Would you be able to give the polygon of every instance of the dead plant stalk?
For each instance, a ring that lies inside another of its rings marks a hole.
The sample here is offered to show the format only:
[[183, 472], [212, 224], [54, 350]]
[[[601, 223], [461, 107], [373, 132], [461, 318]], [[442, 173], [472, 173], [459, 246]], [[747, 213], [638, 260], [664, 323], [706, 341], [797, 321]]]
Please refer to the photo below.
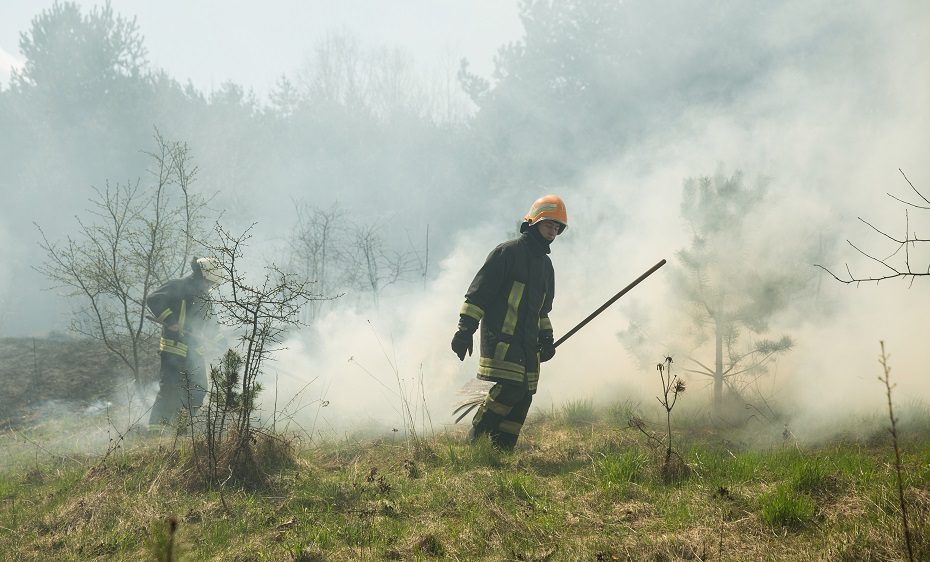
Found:
[[893, 386], [890, 382], [890, 373], [891, 369], [888, 360], [890, 356], [886, 354], [884, 341], [880, 341], [881, 353], [879, 361], [883, 369], [883, 375], [878, 378], [885, 385], [890, 423], [889, 431], [892, 437], [892, 441], [895, 454], [895, 462], [897, 486], [901, 513], [901, 518], [908, 558], [911, 562], [915, 560], [913, 553], [911, 537], [908, 523], [906, 505], [904, 495], [902, 475], [902, 465], [896, 425], [897, 421], [893, 413], [892, 392]]

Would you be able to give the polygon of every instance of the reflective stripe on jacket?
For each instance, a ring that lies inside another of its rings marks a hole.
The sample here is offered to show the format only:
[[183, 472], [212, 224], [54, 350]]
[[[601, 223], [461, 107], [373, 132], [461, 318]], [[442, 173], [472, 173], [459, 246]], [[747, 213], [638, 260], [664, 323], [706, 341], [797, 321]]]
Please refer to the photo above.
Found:
[[[203, 336], [203, 332], [213, 324], [206, 321], [212, 314], [212, 306], [206, 298], [208, 286], [202, 279], [192, 274], [182, 278], [170, 280], [149, 294], [146, 300], [146, 304], [156, 320], [163, 326], [159, 350], [186, 358], [195, 336]], [[169, 330], [168, 326], [177, 325], [178, 331]]]
[[535, 238], [530, 231], [517, 239], [500, 244], [489, 255], [468, 289], [465, 302], [460, 312], [462, 316], [481, 323], [481, 339], [478, 378], [485, 380], [526, 384], [531, 392], [536, 391], [539, 375], [538, 343], [541, 332], [552, 332], [552, 325], [548, 317], [554, 296], [554, 273], [548, 247]]

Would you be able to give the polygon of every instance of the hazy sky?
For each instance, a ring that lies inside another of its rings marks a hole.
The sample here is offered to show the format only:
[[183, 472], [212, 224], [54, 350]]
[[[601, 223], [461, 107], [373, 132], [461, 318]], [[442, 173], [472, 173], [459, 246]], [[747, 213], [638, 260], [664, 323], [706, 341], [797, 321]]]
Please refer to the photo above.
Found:
[[[158, 2], [139, 0], [113, 0], [111, 4], [115, 12], [128, 17], [136, 16], [153, 66], [163, 68], [182, 83], [189, 79], [200, 89], [208, 91], [228, 79], [251, 88], [262, 97], [282, 74], [293, 74], [307, 52], [327, 32], [345, 30], [352, 32], [367, 44], [398, 46], [416, 55], [416, 59], [428, 68], [441, 67], [467, 57], [475, 69], [486, 75], [493, 69], [493, 55], [501, 44], [518, 39], [523, 31], [517, 15], [517, 0], [341, 0], [337, 2], [314, 0], [277, 0], [261, 3], [243, 0], [163, 0]], [[52, 0], [3, 0], [0, 10], [0, 84], [8, 84], [10, 66], [23, 61], [18, 46], [19, 33], [26, 30], [35, 15], [52, 5]], [[103, 0], [76, 0], [86, 11]]]

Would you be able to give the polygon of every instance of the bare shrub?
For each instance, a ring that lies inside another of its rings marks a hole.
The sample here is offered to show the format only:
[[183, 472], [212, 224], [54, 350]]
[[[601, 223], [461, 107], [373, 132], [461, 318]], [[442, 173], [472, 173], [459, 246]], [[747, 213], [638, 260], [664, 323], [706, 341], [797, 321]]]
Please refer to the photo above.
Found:
[[158, 334], [157, 325], [146, 322], [145, 302], [149, 292], [171, 278], [181, 276], [200, 234], [207, 203], [206, 198], [191, 189], [197, 173], [188, 144], [165, 139], [156, 129], [154, 150], [146, 153], [150, 158], [149, 184], [142, 180], [96, 188], [85, 218], [78, 218], [78, 231], [61, 242], [51, 242], [40, 225], [36, 224], [42, 239], [40, 246], [46, 254], [46, 261], [35, 268], [84, 305], [75, 313], [71, 326], [72, 331], [99, 341], [129, 369], [137, 384], [149, 359], [148, 352]]

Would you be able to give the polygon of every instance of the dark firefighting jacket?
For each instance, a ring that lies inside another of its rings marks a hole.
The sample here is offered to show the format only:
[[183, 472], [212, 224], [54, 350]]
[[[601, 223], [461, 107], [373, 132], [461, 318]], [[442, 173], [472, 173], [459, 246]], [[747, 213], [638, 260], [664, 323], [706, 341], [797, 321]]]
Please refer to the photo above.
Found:
[[[162, 333], [160, 344], [160, 351], [184, 357], [192, 350], [202, 353], [201, 344], [210, 340], [216, 331], [215, 322], [211, 321], [212, 313], [212, 305], [207, 298], [209, 286], [200, 276], [193, 274], [181, 278], [170, 280], [147, 296], [146, 303], [156, 321], [162, 325]], [[178, 331], [171, 331], [168, 327], [177, 324]]]
[[531, 393], [535, 393], [539, 377], [539, 342], [541, 336], [552, 339], [552, 325], [548, 316], [552, 308], [554, 293], [554, 273], [547, 245], [536, 232], [526, 232], [520, 238], [500, 244], [490, 253], [468, 289], [461, 312], [461, 324], [475, 328], [480, 321], [481, 336], [478, 378], [490, 381], [526, 384]]

